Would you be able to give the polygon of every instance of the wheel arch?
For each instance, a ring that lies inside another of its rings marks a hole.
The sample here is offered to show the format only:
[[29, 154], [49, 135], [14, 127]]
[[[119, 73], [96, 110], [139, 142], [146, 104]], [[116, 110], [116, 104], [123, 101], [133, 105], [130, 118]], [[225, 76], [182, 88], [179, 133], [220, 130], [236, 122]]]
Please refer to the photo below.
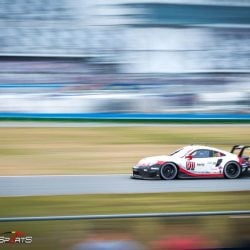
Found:
[[177, 168], [179, 172], [179, 168], [180, 168], [178, 164], [172, 161], [168, 161], [163, 163], [162, 163], [160, 167], [161, 168], [168, 164], [174, 164]]
[[[240, 163], [235, 160], [231, 160], [227, 161], [224, 165], [224, 167], [225, 169], [226, 165], [233, 163], [239, 166], [240, 167], [241, 167]], [[223, 169], [223, 170], [224, 170], [224, 169]]]

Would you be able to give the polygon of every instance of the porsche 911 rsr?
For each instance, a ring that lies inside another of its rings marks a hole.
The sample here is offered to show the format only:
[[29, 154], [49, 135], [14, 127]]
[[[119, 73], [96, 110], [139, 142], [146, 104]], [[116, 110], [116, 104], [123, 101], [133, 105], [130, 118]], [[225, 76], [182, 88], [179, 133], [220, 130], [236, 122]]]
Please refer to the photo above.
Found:
[[[223, 178], [234, 179], [240, 177], [242, 173], [246, 173], [250, 165], [249, 157], [243, 155], [245, 149], [250, 149], [250, 146], [235, 145], [230, 152], [207, 146], [194, 145], [190, 145], [179, 149], [169, 155], [166, 155], [150, 157], [145, 158], [139, 161], [133, 168], [132, 178], [149, 179], [160, 179], [171, 180], [177, 178], [177, 177], [182, 178], [194, 177], [199, 178]], [[238, 154], [234, 153], [239, 150]]]

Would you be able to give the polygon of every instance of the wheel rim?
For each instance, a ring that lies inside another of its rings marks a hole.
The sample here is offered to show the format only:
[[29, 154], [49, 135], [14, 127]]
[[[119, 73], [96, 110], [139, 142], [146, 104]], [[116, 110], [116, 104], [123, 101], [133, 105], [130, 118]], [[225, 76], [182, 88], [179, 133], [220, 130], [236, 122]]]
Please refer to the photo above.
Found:
[[228, 166], [226, 169], [226, 172], [229, 177], [234, 177], [238, 175], [239, 174], [239, 170], [238, 166], [234, 164], [231, 164], [229, 165]]
[[162, 172], [165, 178], [172, 178], [176, 173], [176, 169], [172, 166], [170, 165], [168, 165], [164, 167], [163, 172]]

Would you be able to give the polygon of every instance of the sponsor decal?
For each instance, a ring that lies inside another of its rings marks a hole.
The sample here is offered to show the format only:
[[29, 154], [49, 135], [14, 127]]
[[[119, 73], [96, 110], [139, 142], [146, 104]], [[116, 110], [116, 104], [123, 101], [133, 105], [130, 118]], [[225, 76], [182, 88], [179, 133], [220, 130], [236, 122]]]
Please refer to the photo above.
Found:
[[217, 167], [219, 168], [219, 173], [222, 174], [222, 171], [223, 167], [221, 166]]
[[217, 174], [219, 173], [214, 174], [209, 172], [209, 171], [204, 172], [200, 172], [194, 173], [189, 172], [183, 168], [180, 168], [180, 172], [181, 172], [189, 176], [196, 177], [208, 178], [213, 177], [223, 177], [223, 174]]
[[0, 244], [28, 244], [32, 243], [32, 236], [29, 236], [22, 232], [18, 231], [12, 231], [8, 232], [5, 232], [0, 234]]
[[206, 165], [203, 163], [197, 163], [197, 166], [201, 166], [204, 167]]
[[151, 170], [159, 170], [159, 167], [151, 167]]
[[209, 161], [208, 164], [211, 165], [216, 165], [216, 162]]

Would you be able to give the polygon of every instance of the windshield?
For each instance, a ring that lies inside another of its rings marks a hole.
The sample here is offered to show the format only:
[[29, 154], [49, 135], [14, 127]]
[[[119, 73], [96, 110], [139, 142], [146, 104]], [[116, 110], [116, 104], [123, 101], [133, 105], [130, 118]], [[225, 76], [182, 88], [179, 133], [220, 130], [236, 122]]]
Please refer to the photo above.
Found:
[[185, 156], [189, 151], [190, 153], [192, 149], [189, 147], [185, 147], [181, 148], [177, 150], [170, 154], [170, 156], [174, 156], [181, 157]]

